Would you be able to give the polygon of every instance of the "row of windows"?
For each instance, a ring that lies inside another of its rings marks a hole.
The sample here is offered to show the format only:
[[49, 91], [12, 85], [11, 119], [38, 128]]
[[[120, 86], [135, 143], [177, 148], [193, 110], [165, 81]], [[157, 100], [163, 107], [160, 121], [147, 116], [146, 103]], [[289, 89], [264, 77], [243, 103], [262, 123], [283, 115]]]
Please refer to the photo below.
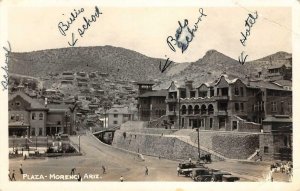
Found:
[[[244, 96], [244, 88], [242, 87], [235, 87], [234, 91], [234, 95], [237, 96]], [[220, 95], [224, 95], [222, 96], [228, 95], [228, 88], [218, 88], [217, 91], [218, 91], [217, 94]], [[207, 97], [208, 92], [206, 91], [199, 91], [198, 93], [199, 97]], [[196, 91], [190, 91], [190, 98], [192, 98], [196, 97]], [[181, 91], [180, 93], [180, 97], [182, 98], [186, 98], [186, 93], [185, 91]], [[210, 95], [213, 96], [214, 96], [214, 90], [212, 89], [213, 90], [208, 90], [210, 91]]]
[[[44, 116], [44, 114], [43, 113], [39, 113], [38, 116], [38, 120], [43, 120]], [[37, 120], [37, 114], [36, 113], [32, 113], [31, 118], [33, 120]]]
[[11, 114], [10, 119], [13, 121], [24, 121], [24, 115], [22, 114]]
[[36, 129], [35, 128], [31, 128], [31, 136], [37, 136], [35, 135], [42, 136], [43, 134], [43, 128], [38, 128], [38, 134], [36, 134]]
[[[271, 111], [273, 112], [277, 112], [278, 110], [277, 106], [277, 102], [273, 101], [275, 102], [271, 102]], [[288, 110], [291, 114], [292, 110], [292, 103], [290, 102], [288, 102]], [[285, 102], [281, 101], [281, 112], [285, 111], [284, 110], [284, 103]]]
[[239, 112], [237, 111], [239, 111], [243, 112], [244, 110], [244, 103], [240, 103], [239, 102], [235, 103], [235, 111]]

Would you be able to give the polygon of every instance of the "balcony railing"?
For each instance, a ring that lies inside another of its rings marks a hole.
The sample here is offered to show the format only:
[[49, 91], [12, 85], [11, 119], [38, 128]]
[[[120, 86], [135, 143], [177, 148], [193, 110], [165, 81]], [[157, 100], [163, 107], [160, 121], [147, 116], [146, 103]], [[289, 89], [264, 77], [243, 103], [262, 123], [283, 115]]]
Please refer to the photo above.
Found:
[[218, 116], [224, 116], [228, 115], [227, 111], [223, 110], [218, 110], [220, 111], [216, 111], [215, 114]]
[[170, 115], [176, 115], [176, 112], [174, 111], [167, 111], [167, 113], [165, 114]]
[[219, 96], [215, 96], [215, 100], [228, 100], [229, 99], [228, 95], [223, 95]]
[[166, 101], [168, 103], [172, 103], [177, 102], [177, 98], [167, 98]]

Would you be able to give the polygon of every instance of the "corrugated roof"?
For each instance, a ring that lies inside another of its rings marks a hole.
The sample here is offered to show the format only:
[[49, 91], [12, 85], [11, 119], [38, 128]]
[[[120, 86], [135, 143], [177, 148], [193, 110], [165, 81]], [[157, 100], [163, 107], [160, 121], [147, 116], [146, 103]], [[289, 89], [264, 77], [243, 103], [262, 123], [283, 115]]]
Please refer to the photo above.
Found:
[[164, 90], [155, 90], [147, 92], [139, 96], [140, 97], [166, 97], [168, 93], [168, 90], [162, 89]]

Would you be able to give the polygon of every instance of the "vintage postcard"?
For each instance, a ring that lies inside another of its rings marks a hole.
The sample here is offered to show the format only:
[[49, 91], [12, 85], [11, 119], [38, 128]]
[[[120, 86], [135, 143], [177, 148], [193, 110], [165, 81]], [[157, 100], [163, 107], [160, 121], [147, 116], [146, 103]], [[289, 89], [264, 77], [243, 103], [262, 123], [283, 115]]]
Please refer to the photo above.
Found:
[[179, 2], [155, 1], [151, 2], [64, 1], [60, 2], [20, 1], [10, 2], [2, 0], [0, 4], [1, 12], [1, 154], [1, 171], [0, 190], [39, 189], [53, 189], [76, 190], [86, 189], [119, 190], [196, 190], [200, 189], [299, 190], [300, 186], [297, 182], [299, 178], [299, 133], [297, 129], [297, 93], [299, 88], [296, 84], [299, 58], [300, 20], [300, 3], [296, 1], [256, 1], [249, 3], [242, 1], [201, 1]]

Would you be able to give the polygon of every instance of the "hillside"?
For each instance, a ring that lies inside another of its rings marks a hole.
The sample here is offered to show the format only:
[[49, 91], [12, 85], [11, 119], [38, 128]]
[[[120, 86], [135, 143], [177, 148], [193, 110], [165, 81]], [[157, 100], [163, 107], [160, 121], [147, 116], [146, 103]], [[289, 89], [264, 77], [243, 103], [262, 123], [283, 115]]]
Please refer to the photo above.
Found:
[[256, 70], [256, 68], [246, 64], [242, 65], [237, 61], [215, 50], [208, 50], [204, 56], [204, 57], [195, 62], [186, 64], [187, 63], [180, 63], [187, 66], [182, 70], [176, 74], [170, 76], [166, 82], [161, 84], [159, 88], [166, 88], [171, 80], [175, 80], [182, 84], [185, 79], [193, 80], [196, 87], [202, 83], [211, 81], [215, 80], [222, 74], [226, 74], [232, 77], [236, 77], [243, 78]]
[[159, 84], [155, 89], [167, 88], [171, 80], [177, 80], [180, 84], [186, 79], [195, 80], [195, 85], [199, 85], [204, 82], [215, 80], [223, 73], [233, 77], [245, 78], [246, 75], [254, 76], [261, 70], [271, 65], [270, 60], [284, 59], [292, 54], [284, 52], [279, 52], [254, 61], [246, 62], [243, 66], [236, 60], [225, 55], [215, 50], [211, 50], [207, 51], [204, 57], [195, 62], [189, 63], [174, 63], [162, 74], [159, 70], [159, 65], [160, 61], [164, 64], [164, 60], [155, 58], [151, 58], [134, 51], [122, 48], [109, 46], [101, 46], [97, 47], [84, 47], [68, 48], [45, 50], [23, 53], [13, 53], [10, 55], [9, 72], [36, 77], [42, 77], [46, 76], [50, 73], [60, 73], [64, 71], [80, 72], [78, 71], [89, 72], [96, 71], [110, 73], [110, 79], [116, 80], [128, 80], [141, 81], [158, 79]]
[[36, 77], [46, 76], [49, 72], [56, 73], [60, 73], [64, 71], [70, 71], [75, 72], [82, 71], [87, 72], [98, 71], [112, 74], [112, 78], [135, 80], [143, 80], [158, 79], [165, 75], [159, 73], [159, 65], [160, 59], [150, 58], [134, 51], [110, 46], [105, 46], [101, 47], [83, 47], [69, 48], [45, 50], [23, 53], [13, 53], [10, 55], [9, 72]]

